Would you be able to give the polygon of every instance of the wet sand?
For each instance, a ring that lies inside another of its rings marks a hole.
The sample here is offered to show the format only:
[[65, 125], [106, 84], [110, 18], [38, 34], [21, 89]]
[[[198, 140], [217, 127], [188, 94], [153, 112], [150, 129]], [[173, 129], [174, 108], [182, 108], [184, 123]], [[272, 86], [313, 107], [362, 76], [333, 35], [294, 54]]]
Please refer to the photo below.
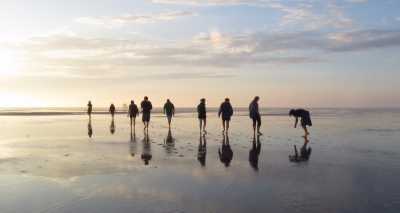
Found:
[[[223, 138], [219, 119], [210, 114], [207, 128], [209, 132], [204, 138], [199, 135], [197, 118], [191, 113], [179, 114], [173, 121], [172, 132], [168, 131], [166, 119], [159, 114], [152, 117], [148, 138], [144, 137], [143, 126], [138, 118], [135, 133], [130, 131], [128, 118], [120, 113], [114, 120], [114, 135], [110, 131], [111, 117], [106, 115], [94, 115], [91, 122], [92, 137], [89, 137], [88, 119], [86, 115], [44, 116], [0, 116], [2, 133], [0, 139], [0, 200], [1, 212], [288, 212], [397, 212], [400, 207], [400, 191], [398, 180], [400, 173], [400, 111], [362, 112], [355, 110], [314, 116], [309, 145], [312, 149], [310, 160], [302, 162], [290, 162], [288, 156], [294, 154], [293, 144], [300, 148], [303, 144], [302, 129], [292, 129], [293, 121], [285, 116], [263, 116], [262, 135], [259, 139], [261, 148], [258, 156], [254, 145], [250, 119], [246, 116], [238, 116], [233, 118], [229, 135], [229, 144], [233, 154], [228, 166], [220, 160], [218, 150], [222, 150]], [[148, 160], [147, 166], [143, 158]]]

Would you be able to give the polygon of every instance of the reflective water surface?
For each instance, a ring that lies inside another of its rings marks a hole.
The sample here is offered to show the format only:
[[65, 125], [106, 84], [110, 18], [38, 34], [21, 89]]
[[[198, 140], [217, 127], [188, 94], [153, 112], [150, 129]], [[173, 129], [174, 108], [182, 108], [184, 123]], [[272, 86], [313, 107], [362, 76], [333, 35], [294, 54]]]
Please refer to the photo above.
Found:
[[293, 129], [293, 120], [286, 116], [264, 116], [262, 130], [265, 135], [258, 137], [253, 135], [250, 119], [246, 116], [237, 116], [232, 119], [229, 136], [223, 136], [220, 121], [210, 113], [207, 124], [208, 134], [203, 136], [198, 133], [198, 122], [192, 113], [177, 114], [169, 131], [166, 119], [159, 114], [153, 115], [148, 135], [143, 133], [143, 126], [138, 118], [135, 130], [129, 126], [129, 118], [124, 114], [116, 115], [114, 120], [107, 115], [93, 115], [91, 121], [85, 115], [45, 116], [0, 116], [2, 134], [0, 134], [0, 212], [177, 212], [375, 212], [397, 212], [400, 208], [400, 186], [398, 182], [400, 175], [400, 111], [384, 111], [332, 110], [327, 113], [313, 114], [313, 125], [309, 138], [303, 138], [302, 129]]

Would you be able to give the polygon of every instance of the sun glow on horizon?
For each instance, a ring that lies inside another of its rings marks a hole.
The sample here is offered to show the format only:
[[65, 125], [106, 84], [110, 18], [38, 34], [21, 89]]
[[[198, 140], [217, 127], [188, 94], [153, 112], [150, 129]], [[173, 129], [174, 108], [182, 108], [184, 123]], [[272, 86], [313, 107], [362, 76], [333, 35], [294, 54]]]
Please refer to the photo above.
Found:
[[46, 107], [47, 105], [47, 103], [34, 98], [28, 96], [10, 93], [0, 93], [0, 107]]
[[1, 49], [0, 47], [0, 77], [11, 76], [13, 76], [18, 75], [18, 74], [22, 68], [23, 65], [22, 62], [15, 51], [11, 51], [7, 49]]

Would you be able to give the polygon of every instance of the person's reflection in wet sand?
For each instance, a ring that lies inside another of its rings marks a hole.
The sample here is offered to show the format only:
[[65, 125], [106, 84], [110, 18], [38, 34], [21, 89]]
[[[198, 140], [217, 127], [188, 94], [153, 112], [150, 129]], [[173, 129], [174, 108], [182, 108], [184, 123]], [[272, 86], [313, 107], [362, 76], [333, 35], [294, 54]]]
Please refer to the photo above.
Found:
[[221, 162], [226, 166], [224, 167], [229, 167], [230, 164], [233, 158], [233, 152], [230, 146], [229, 141], [229, 136], [224, 134], [222, 143], [222, 147], [218, 150], [219, 157]]
[[110, 126], [110, 133], [113, 134], [114, 134], [116, 129], [115, 130], [115, 125], [114, 118], [112, 118]]
[[295, 154], [289, 156], [289, 160], [293, 162], [299, 162], [308, 161], [310, 157], [312, 150], [312, 148], [307, 146], [309, 142], [308, 138], [307, 136], [303, 136], [304, 140], [304, 143], [300, 150], [300, 156], [299, 154], [296, 145], [294, 145], [294, 150]]
[[133, 158], [136, 155], [137, 149], [136, 136], [135, 131], [132, 131], [132, 127], [131, 125], [130, 138], [130, 144], [129, 142], [130, 147], [129, 145], [130, 150], [130, 154]]
[[203, 168], [204, 167], [206, 166], [206, 161], [207, 145], [206, 138], [204, 134], [203, 135], [199, 137], [199, 142], [197, 158]]
[[144, 162], [145, 165], [148, 165], [150, 160], [152, 159], [151, 146], [149, 136], [148, 134], [145, 134], [142, 142], [143, 144], [143, 146], [141, 158]]
[[258, 165], [259, 157], [261, 149], [260, 135], [255, 136], [255, 134], [254, 134], [252, 143], [252, 147], [250, 151], [249, 152], [249, 162], [252, 168], [256, 171], [258, 171]]
[[171, 154], [175, 148], [175, 140], [172, 135], [171, 129], [169, 128], [167, 136], [164, 140], [165, 147], [166, 151], [167, 154]]
[[88, 128], [88, 134], [89, 138], [91, 138], [93, 134], [92, 124], [91, 121], [91, 117], [89, 117]]

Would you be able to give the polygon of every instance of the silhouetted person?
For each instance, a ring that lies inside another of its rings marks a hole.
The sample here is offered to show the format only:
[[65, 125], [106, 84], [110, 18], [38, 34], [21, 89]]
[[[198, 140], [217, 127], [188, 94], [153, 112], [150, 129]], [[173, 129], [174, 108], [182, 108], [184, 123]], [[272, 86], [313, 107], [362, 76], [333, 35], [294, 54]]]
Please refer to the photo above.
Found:
[[219, 111], [218, 116], [222, 118], [223, 132], [225, 132], [227, 133], [229, 129], [229, 124], [231, 117], [233, 114], [233, 109], [230, 103], [230, 102], [229, 98], [226, 98], [224, 102], [221, 105]]
[[145, 96], [143, 101], [141, 102], [142, 116], [142, 120], [144, 125], [144, 129], [148, 131], [148, 126], [150, 121], [151, 111], [152, 109], [152, 105], [150, 101], [149, 101], [147, 96]]
[[130, 137], [130, 144], [129, 142], [130, 147], [129, 145], [130, 150], [130, 154], [133, 158], [136, 155], [137, 149], [136, 137], [135, 132], [132, 132], [132, 128], [131, 126]]
[[200, 135], [203, 131], [203, 134], [207, 134], [206, 127], [206, 99], [204, 98], [203, 97], [200, 101], [200, 103], [197, 107], [198, 116], [200, 129]]
[[114, 116], [116, 109], [114, 105], [115, 104], [111, 104], [109, 108], [109, 112], [111, 113], [112, 118], [114, 118]]
[[259, 98], [257, 95], [250, 104], [249, 107], [249, 115], [253, 122], [253, 128], [254, 134], [256, 131], [256, 126], [257, 128], [257, 133], [258, 135], [262, 135], [261, 131], [260, 133], [261, 121], [261, 117], [259, 112], [259, 108], [258, 104]]
[[171, 154], [175, 146], [175, 140], [172, 135], [171, 129], [169, 127], [167, 136], [164, 140], [165, 147], [166, 151], [167, 154]]
[[293, 116], [295, 117], [295, 121], [294, 128], [296, 128], [298, 123], [298, 119], [301, 118], [301, 125], [305, 132], [306, 137], [309, 133], [307, 129], [307, 126], [312, 126], [312, 123], [309, 111], [302, 109], [291, 109], [289, 113], [289, 116]]
[[139, 111], [137, 106], [134, 102], [132, 99], [131, 102], [129, 106], [129, 110], [130, 124], [132, 128], [132, 124], [135, 130], [136, 116], [138, 115]]
[[87, 107], [87, 112], [89, 116], [88, 129], [88, 136], [91, 138], [93, 134], [93, 131], [91, 121], [92, 108], [92, 104], [90, 100], [87, 105], [88, 109]]
[[92, 109], [92, 104], [90, 100], [87, 105], [87, 114], [89, 115], [89, 119], [91, 119]]
[[229, 139], [228, 135], [223, 135], [222, 147], [218, 150], [219, 157], [221, 162], [226, 166], [224, 167], [229, 167], [231, 160], [232, 162], [233, 156], [233, 152], [231, 148], [229, 143]]
[[173, 115], [174, 117], [175, 112], [175, 108], [173, 103], [168, 99], [167, 100], [165, 104], [164, 103], [163, 111], [164, 113], [167, 117], [169, 128], [171, 127], [171, 122]]
[[91, 138], [93, 134], [92, 124], [91, 123], [91, 119], [89, 119], [88, 126], [88, 134], [89, 138]]
[[261, 149], [260, 137], [259, 135], [255, 136], [255, 133], [253, 136], [252, 148], [249, 152], [249, 162], [253, 169], [257, 171], [258, 171], [258, 165], [259, 157]]
[[206, 166], [206, 162], [207, 146], [206, 139], [205, 135], [203, 135], [199, 137], [199, 142], [197, 158], [200, 163], [202, 167], [204, 167]]
[[149, 137], [149, 135], [147, 134], [144, 135], [143, 144], [142, 153], [141, 158], [144, 162], [145, 165], [148, 165], [150, 160], [152, 159], [151, 145]]
[[115, 126], [114, 118], [113, 117], [110, 125], [110, 133], [113, 134], [114, 134], [116, 129]]
[[293, 162], [297, 162], [308, 161], [310, 157], [312, 150], [312, 148], [307, 146], [309, 142], [308, 137], [306, 136], [304, 136], [304, 143], [300, 150], [300, 154], [299, 156], [298, 151], [296, 145], [294, 145], [294, 148], [295, 154], [289, 156], [289, 160]]

